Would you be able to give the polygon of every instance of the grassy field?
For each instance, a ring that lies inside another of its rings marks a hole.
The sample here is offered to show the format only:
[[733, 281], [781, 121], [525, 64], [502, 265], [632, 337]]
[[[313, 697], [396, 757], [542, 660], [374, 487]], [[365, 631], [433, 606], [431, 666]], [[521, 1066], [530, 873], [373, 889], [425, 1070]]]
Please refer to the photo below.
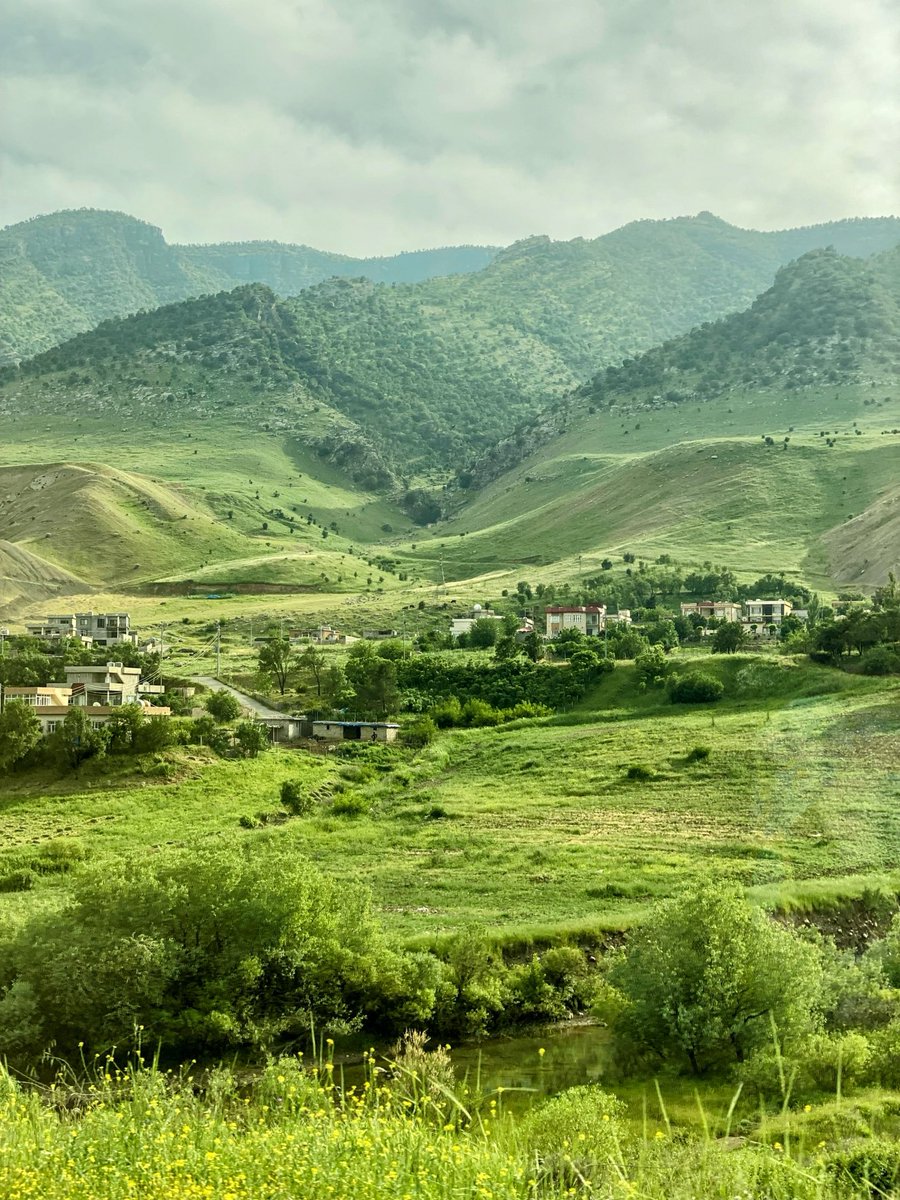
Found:
[[[502, 586], [523, 575], [545, 582], [567, 574], [596, 572], [602, 558], [629, 550], [648, 559], [666, 553], [681, 561], [713, 560], [754, 576], [773, 569], [794, 574], [824, 591], [841, 582], [883, 580], [897, 561], [897, 543], [869, 538], [871, 562], [854, 552], [859, 539], [826, 536], [860, 515], [896, 484], [898, 450], [896, 433], [883, 433], [900, 421], [900, 399], [869, 408], [870, 390], [845, 388], [794, 394], [740, 393], [704, 406], [681, 405], [654, 412], [586, 414], [575, 419], [568, 431], [482, 490], [451, 520], [403, 550], [405, 559], [439, 571], [441, 560], [448, 579], [485, 577]], [[835, 447], [826, 447], [821, 431], [839, 432]], [[891, 516], [876, 509], [876, 528]], [[777, 442], [772, 448], [763, 443], [766, 434]]]
[[[900, 870], [900, 691], [896, 682], [867, 679], [821, 668], [742, 655], [708, 660], [727, 683], [729, 699], [713, 708], [670, 706], [659, 693], [637, 693], [629, 666], [620, 667], [578, 712], [509, 727], [448, 733], [416, 757], [402, 756], [390, 773], [360, 783], [358, 766], [327, 756], [277, 749], [254, 761], [222, 761], [199, 749], [172, 751], [165, 761], [108, 759], [109, 774], [11, 776], [0, 783], [0, 830], [3, 870], [17, 869], [71, 844], [94, 860], [148, 851], [167, 844], [197, 845], [216, 840], [250, 842], [260, 854], [286, 844], [331, 872], [367, 882], [388, 927], [405, 938], [433, 941], [471, 921], [484, 921], [500, 936], [516, 940], [626, 927], [655, 899], [714, 872], [732, 877], [772, 902], [789, 903], [796, 894], [809, 903], [813, 883], [832, 897], [845, 877], [876, 877]], [[316, 815], [250, 830], [239, 827], [240, 816], [277, 812], [280, 782], [295, 777], [324, 796], [336, 786], [363, 794], [372, 808], [356, 820], [331, 814], [326, 800]], [[4, 898], [4, 904], [29, 904], [65, 883], [65, 875], [48, 875], [32, 893]], [[697, 745], [711, 748], [706, 762], [686, 761]], [[645, 767], [651, 777], [635, 781], [626, 776], [630, 766]]]

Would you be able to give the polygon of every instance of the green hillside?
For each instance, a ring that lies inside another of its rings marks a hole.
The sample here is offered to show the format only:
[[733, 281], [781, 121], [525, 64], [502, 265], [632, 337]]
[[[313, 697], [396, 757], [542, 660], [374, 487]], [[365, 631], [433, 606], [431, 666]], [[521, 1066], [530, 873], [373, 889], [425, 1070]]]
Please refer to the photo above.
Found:
[[203, 246], [168, 245], [160, 229], [122, 213], [83, 209], [43, 216], [0, 230], [0, 363], [19, 361], [95, 326], [98, 322], [208, 292], [226, 290], [247, 282], [261, 282], [288, 296], [333, 275], [361, 276], [384, 282], [422, 280], [434, 275], [477, 270], [489, 263], [495, 248], [467, 246], [417, 251], [384, 258], [359, 259], [302, 246], [265, 241]]
[[[866, 246], [897, 231], [890, 222], [859, 222], [776, 235], [748, 233], [705, 214], [697, 218], [638, 223], [593, 242], [554, 243], [537, 238], [502, 251], [486, 270], [406, 285], [381, 286], [365, 280], [329, 280], [285, 302], [259, 284], [110, 322], [24, 363], [21, 377], [43, 381], [27, 402], [32, 410], [51, 398], [67, 407], [77, 386], [82, 410], [132, 409], [135, 385], [152, 389], [137, 400], [145, 407], [157, 387], [183, 422], [236, 406], [252, 422], [301, 429], [306, 440], [368, 488], [397, 489], [430, 472], [439, 481], [453, 465], [482, 457], [488, 474], [497, 469], [491, 457], [509, 451], [505, 440], [524, 418], [544, 422], [547, 405], [571, 393], [597, 362], [617, 363], [634, 351], [744, 303], [772, 278], [780, 258], [803, 241], [835, 237]], [[846, 318], [851, 337], [858, 337], [858, 302], [874, 269], [860, 261], [821, 250], [805, 261], [796, 290], [803, 296], [835, 287], [826, 267], [841, 273], [842, 314], [824, 313], [828, 330]], [[745, 328], [737, 322], [711, 326], [719, 340], [710, 350], [711, 330], [680, 348], [681, 357], [695, 353], [707, 372], [692, 386], [712, 391], [722, 373], [735, 372], [729, 354], [739, 354]], [[658, 354], [612, 368], [580, 395], [594, 403], [597, 386], [617, 390], [661, 385], [652, 372], [671, 368]], [[790, 271], [774, 287], [778, 320], [785, 320], [791, 338], [808, 333], [808, 313], [780, 313]], [[871, 297], [871, 310], [885, 313], [886, 294]], [[432, 505], [413, 504], [420, 517], [433, 518]], [[756, 330], [766, 312], [753, 308], [749, 319]], [[818, 263], [824, 280], [809, 279]], [[835, 368], [845, 373], [845, 356], [839, 356]]]
[[630, 551], [650, 557], [666, 553], [695, 561], [708, 557], [757, 573], [776, 567], [824, 581], [879, 583], [897, 566], [895, 487], [900, 465], [900, 361], [897, 350], [900, 327], [900, 254], [895, 250], [863, 262], [826, 251], [813, 252], [779, 273], [774, 285], [743, 312], [701, 328], [601, 374], [564, 403], [527, 425], [461, 477], [457, 496], [465, 501], [452, 522], [435, 531], [434, 546], [418, 546], [416, 556], [460, 579], [526, 562], [536, 567], [577, 557], [589, 575], [607, 555]]

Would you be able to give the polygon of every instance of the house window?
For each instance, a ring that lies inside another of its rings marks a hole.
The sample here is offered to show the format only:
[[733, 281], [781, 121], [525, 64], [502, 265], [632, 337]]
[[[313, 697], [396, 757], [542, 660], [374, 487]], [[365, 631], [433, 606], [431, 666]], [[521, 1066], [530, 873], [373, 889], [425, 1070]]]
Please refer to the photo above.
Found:
[[58, 721], [48, 721], [46, 725], [46, 730], [47, 734], [55, 732], [58, 727], [59, 723]]

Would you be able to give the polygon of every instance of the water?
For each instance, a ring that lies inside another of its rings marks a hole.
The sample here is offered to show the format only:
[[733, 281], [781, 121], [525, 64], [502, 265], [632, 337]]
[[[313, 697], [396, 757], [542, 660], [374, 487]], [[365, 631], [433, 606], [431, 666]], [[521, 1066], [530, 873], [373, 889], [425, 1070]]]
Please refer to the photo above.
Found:
[[[599, 1082], [608, 1068], [611, 1051], [611, 1040], [607, 1029], [600, 1026], [575, 1022], [531, 1030], [526, 1034], [496, 1037], [480, 1042], [451, 1047], [450, 1054], [459, 1080], [488, 1093], [505, 1090], [504, 1107], [526, 1107], [537, 1098], [555, 1094], [572, 1086]], [[364, 1068], [358, 1060], [353, 1061], [339, 1042], [336, 1048], [336, 1059], [345, 1086], [361, 1086], [365, 1076]], [[387, 1052], [386, 1048], [376, 1052], [376, 1059]]]

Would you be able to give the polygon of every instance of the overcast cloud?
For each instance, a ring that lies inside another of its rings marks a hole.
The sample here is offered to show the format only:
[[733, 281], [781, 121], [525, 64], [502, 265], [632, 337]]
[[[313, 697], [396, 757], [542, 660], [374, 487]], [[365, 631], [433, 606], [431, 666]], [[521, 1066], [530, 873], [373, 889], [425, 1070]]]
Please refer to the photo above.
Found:
[[532, 233], [591, 237], [638, 217], [666, 217], [708, 209], [737, 224], [765, 229], [900, 210], [900, 4], [893, 0], [337, 0], [24, 0], [0, 20], [0, 225], [68, 206], [122, 209], [161, 226], [170, 242], [277, 238], [360, 255], [459, 242], [505, 243]]

